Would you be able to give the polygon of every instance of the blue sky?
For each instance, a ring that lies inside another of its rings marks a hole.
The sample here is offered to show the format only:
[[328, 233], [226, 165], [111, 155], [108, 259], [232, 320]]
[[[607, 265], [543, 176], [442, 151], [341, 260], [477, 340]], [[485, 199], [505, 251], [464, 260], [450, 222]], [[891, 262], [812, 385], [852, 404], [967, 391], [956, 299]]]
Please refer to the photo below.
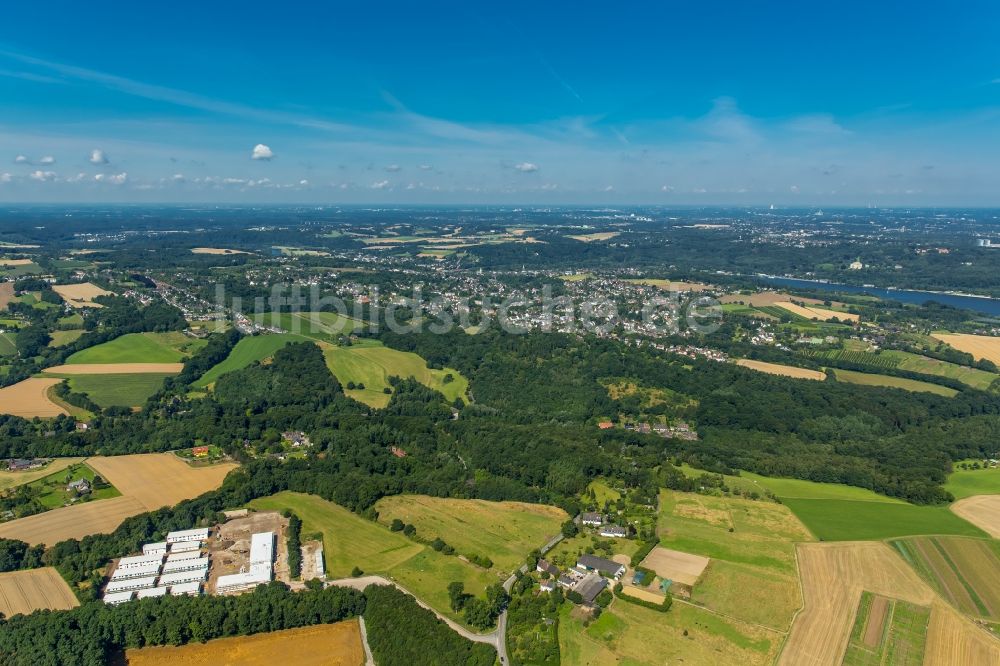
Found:
[[922, 2], [544, 3], [345, 3], [259, 2], [83, 3], [58, 1], [6, 5], [0, 25], [0, 201], [550, 203], [1000, 205], [1000, 3], [972, 0], [957, 10]]

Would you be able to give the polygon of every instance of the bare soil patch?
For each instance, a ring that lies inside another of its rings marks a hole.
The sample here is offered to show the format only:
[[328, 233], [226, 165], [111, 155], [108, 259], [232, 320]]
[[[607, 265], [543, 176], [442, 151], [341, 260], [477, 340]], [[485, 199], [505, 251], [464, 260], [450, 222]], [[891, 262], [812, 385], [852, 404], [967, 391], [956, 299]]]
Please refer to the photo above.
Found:
[[656, 546], [639, 565], [652, 570], [661, 578], [670, 580], [691, 586], [697, 583], [709, 563], [709, 558]]
[[863, 638], [864, 644], [869, 647], [877, 647], [880, 643], [884, 631], [885, 621], [889, 612], [890, 603], [887, 598], [880, 596], [876, 596], [873, 600]]
[[14, 290], [12, 282], [2, 282], [0, 285], [0, 309], [5, 311], [8, 304], [14, 300]]

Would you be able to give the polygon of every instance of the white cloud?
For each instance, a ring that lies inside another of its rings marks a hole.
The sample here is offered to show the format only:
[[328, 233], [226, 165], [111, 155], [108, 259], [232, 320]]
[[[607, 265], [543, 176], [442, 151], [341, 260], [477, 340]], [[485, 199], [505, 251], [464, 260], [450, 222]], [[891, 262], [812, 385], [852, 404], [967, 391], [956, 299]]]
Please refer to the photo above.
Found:
[[83, 173], [84, 172], [80, 172], [75, 175], [66, 178], [66, 182], [73, 183], [80, 182], [88, 178], [87, 174]]
[[12, 177], [10, 173], [4, 173], [0, 174], [0, 183], [9, 183], [12, 181]]
[[548, 183], [541, 186], [541, 190], [548, 191], [553, 191], [558, 189], [558, 184], [554, 183]]
[[37, 181], [44, 182], [51, 181], [55, 179], [57, 174], [52, 171], [47, 171], [37, 170], [28, 175], [30, 178]]
[[789, 189], [793, 193], [799, 193], [800, 189], [799, 186], [795, 185], [791, 185]]
[[662, 192], [666, 192], [669, 193], [674, 191], [674, 187], [673, 187], [669, 185], [662, 185], [661, 190]]
[[523, 162], [514, 165], [514, 169], [515, 169], [521, 172], [528, 173], [538, 171], [539, 167], [536, 164], [528, 162]]
[[27, 164], [31, 162], [28, 157], [24, 155], [17, 155], [14, 159], [15, 164]]
[[397, 172], [402, 170], [401, 166], [397, 164], [391, 164], [387, 166], [386, 165], [385, 170], [388, 172]]
[[38, 164], [43, 165], [50, 165], [56, 162], [55, 158], [52, 156], [44, 156], [39, 160]]
[[423, 164], [419, 165], [420, 170], [428, 171], [433, 169], [433, 166], [429, 164]]
[[177, 173], [172, 176], [172, 180], [175, 182], [183, 182], [185, 181], [185, 177], [183, 174]]
[[91, 153], [89, 160], [90, 163], [96, 165], [103, 165], [108, 163], [108, 159], [106, 155], [103, 150], [99, 149], [93, 149]]
[[390, 185], [390, 180], [383, 180], [372, 183], [371, 189], [379, 190], [388, 188]]
[[606, 192], [611, 192], [615, 189], [613, 185], [608, 185], [602, 190]]
[[257, 144], [253, 149], [251, 159], [268, 161], [274, 158], [274, 154], [271, 148], [264, 144]]
[[308, 187], [310, 183], [307, 179], [303, 179], [299, 181], [299, 185], [303, 187]]
[[106, 182], [113, 185], [120, 185], [125, 183], [128, 177], [126, 171], [118, 174], [98, 174], [94, 176], [95, 181], [100, 182]]

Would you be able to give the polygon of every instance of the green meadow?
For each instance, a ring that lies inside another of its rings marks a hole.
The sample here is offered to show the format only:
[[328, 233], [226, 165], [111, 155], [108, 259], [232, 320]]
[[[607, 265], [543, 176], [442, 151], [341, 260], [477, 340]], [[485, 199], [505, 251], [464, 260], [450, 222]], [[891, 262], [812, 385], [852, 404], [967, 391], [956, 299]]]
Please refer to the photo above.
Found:
[[124, 335], [102, 344], [87, 348], [73, 354], [67, 358], [66, 364], [159, 363], [171, 363], [182, 362], [187, 356], [206, 344], [204, 340], [192, 339], [178, 332], [166, 333], [137, 333]]
[[[1000, 494], [1000, 468], [993, 468], [969, 470], [958, 469], [956, 463], [954, 472], [950, 474], [944, 486], [945, 490], [950, 491], [956, 500], [975, 495], [992, 494]], [[965, 461], [969, 462], [981, 462], [983, 461]]]
[[260, 361], [271, 356], [279, 349], [292, 342], [301, 342], [305, 340], [301, 335], [286, 334], [266, 334], [245, 337], [238, 342], [226, 359], [213, 367], [192, 385], [203, 388], [212, 384], [223, 374], [244, 368], [255, 362]]
[[71, 390], [76, 393], [86, 393], [92, 400], [103, 408], [114, 406], [135, 407], [142, 406], [148, 398], [161, 388], [166, 378], [173, 375], [165, 373], [133, 373], [126, 374], [67, 375]]

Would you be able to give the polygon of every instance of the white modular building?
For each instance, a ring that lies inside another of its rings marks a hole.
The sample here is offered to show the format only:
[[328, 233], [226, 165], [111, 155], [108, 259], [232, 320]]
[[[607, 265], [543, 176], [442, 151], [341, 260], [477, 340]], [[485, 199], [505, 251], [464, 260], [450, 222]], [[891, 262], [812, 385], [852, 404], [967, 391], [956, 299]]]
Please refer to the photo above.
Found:
[[150, 577], [113, 581], [109, 583], [105, 589], [105, 593], [111, 593], [134, 590], [153, 587], [156, 581], [155, 575]]
[[176, 531], [169, 532], [166, 537], [166, 543], [171, 544], [186, 542], [195, 542], [200, 543], [206, 541], [209, 535], [209, 528], [197, 528], [193, 529]]
[[200, 594], [201, 583], [198, 581], [189, 582], [172, 585], [169, 593], [174, 596], [187, 595], [192, 596], [196, 596]]
[[180, 560], [170, 561], [163, 565], [162, 572], [164, 574], [200, 569], [207, 569], [209, 565], [209, 558], [205, 557], [199, 557]]
[[133, 568], [144, 567], [150, 563], [162, 564], [164, 557], [162, 554], [153, 554], [151, 555], [143, 555], [139, 556], [123, 557], [119, 559], [116, 569], [121, 570]]
[[248, 570], [235, 574], [220, 576], [216, 582], [216, 591], [223, 592], [249, 589], [258, 585], [270, 582], [272, 575], [272, 569], [274, 554], [275, 534], [271, 532], [253, 534], [251, 540]]
[[167, 592], [167, 588], [163, 587], [155, 587], [151, 588], [145, 588], [137, 591], [136, 595], [138, 599], [160, 597], [165, 596]]
[[115, 570], [110, 579], [113, 581], [154, 576], [159, 573], [161, 566], [159, 562], [150, 562], [144, 565], [124, 569], [120, 568]]
[[172, 553], [166, 556], [166, 564], [170, 564], [172, 562], [201, 558], [200, 550], [191, 550], [184, 552]]
[[167, 551], [167, 546], [166, 542], [155, 542], [157, 543], [144, 544], [142, 548], [143, 552], [143, 555], [164, 555]]
[[103, 601], [107, 604], [112, 605], [116, 605], [130, 601], [132, 599], [134, 592], [130, 590], [131, 591], [112, 592], [104, 594]]
[[207, 569], [202, 569], [168, 573], [160, 575], [158, 585], [161, 587], [171, 587], [182, 583], [199, 582], [204, 580], [207, 575]]
[[186, 552], [199, 551], [201, 547], [200, 542], [194, 541], [187, 541], [170, 544], [169, 550], [170, 554], [176, 554]]
[[273, 532], [267, 532], [265, 533], [256, 533], [252, 535], [249, 557], [249, 561], [251, 566], [265, 563], [270, 566], [273, 562], [274, 556], [274, 538], [275, 536]]

